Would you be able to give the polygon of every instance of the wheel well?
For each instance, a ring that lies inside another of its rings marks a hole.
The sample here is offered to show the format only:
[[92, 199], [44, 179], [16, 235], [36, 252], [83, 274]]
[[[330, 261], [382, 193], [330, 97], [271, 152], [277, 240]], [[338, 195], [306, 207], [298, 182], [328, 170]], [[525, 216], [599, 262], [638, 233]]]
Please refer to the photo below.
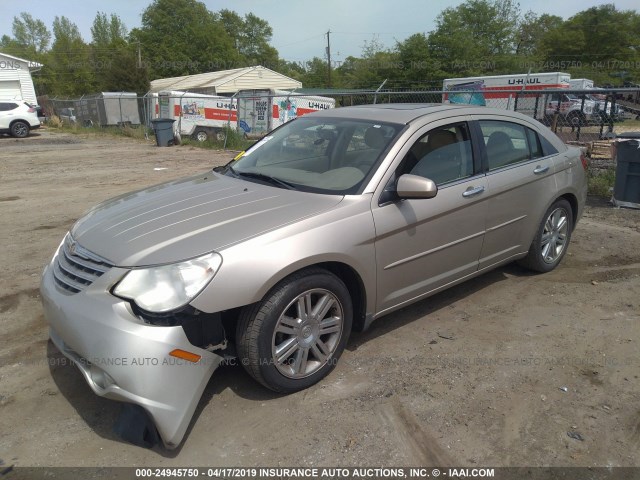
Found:
[[9, 128], [10, 128], [16, 123], [22, 123], [28, 126], [29, 129], [31, 129], [30, 123], [25, 120], [21, 119], [15, 119], [10, 123]]
[[353, 305], [353, 324], [352, 329], [355, 331], [362, 331], [365, 325], [366, 305], [366, 293], [363, 281], [358, 273], [351, 267], [346, 264], [338, 262], [327, 262], [308, 266], [310, 267], [315, 266], [326, 269], [340, 278], [345, 284], [351, 296]]
[[576, 197], [572, 194], [567, 193], [559, 197], [568, 201], [571, 207], [572, 211], [572, 221], [573, 219], [572, 225], [575, 227], [577, 219], [578, 213], [578, 202]]

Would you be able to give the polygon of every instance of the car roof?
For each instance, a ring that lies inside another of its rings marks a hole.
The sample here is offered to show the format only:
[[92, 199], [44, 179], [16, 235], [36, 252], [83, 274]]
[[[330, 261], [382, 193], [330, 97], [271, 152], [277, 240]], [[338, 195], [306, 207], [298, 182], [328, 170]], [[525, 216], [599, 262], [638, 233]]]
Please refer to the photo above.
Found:
[[448, 112], [452, 115], [481, 115], [485, 114], [507, 116], [519, 119], [525, 119], [531, 121], [531, 117], [512, 111], [487, 107], [462, 104], [406, 103], [377, 104], [343, 107], [319, 111], [311, 114], [315, 117], [343, 118], [390, 122], [400, 124], [407, 124], [421, 117], [432, 115], [440, 117], [445, 116]]

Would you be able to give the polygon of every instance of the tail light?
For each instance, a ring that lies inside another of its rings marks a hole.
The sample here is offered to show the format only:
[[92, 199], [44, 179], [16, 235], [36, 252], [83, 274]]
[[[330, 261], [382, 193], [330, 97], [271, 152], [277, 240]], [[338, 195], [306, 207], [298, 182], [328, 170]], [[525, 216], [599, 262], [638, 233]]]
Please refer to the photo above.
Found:
[[36, 109], [32, 107], [31, 106], [28, 110], [29, 113], [35, 113], [36, 111]]
[[586, 171], [588, 168], [588, 162], [586, 156], [583, 154], [581, 154], [580, 159], [584, 170]]

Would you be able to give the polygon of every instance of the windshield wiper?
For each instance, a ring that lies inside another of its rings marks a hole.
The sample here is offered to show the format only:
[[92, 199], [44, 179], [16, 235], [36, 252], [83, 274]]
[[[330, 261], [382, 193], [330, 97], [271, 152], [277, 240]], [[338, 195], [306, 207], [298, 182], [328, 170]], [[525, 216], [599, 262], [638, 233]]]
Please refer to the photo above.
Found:
[[266, 181], [270, 183], [279, 187], [291, 190], [296, 190], [296, 187], [290, 183], [275, 177], [261, 173], [255, 172], [243, 172], [233, 169], [233, 167], [228, 167], [231, 173], [239, 177], [243, 177]]

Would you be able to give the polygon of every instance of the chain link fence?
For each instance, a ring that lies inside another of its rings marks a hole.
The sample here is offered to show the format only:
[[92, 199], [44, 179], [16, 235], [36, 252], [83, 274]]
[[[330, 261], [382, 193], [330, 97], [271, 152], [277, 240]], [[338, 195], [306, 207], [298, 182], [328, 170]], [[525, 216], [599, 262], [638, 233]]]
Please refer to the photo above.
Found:
[[611, 160], [611, 140], [621, 132], [640, 131], [640, 89], [625, 89], [559, 90], [493, 90], [489, 92], [474, 90], [422, 91], [329, 90], [309, 89], [293, 92], [270, 90], [243, 90], [230, 97], [189, 92], [171, 92], [149, 93], [141, 97], [131, 93], [122, 92], [87, 95], [77, 99], [39, 98], [47, 116], [56, 115], [62, 122], [87, 127], [125, 126], [151, 128], [153, 118], [171, 118], [175, 120], [175, 129], [182, 137], [201, 141], [225, 139], [226, 132], [231, 131], [246, 138], [259, 138], [269, 131], [294, 118], [318, 110], [368, 104], [394, 103], [467, 104], [520, 112], [538, 120], [552, 130], [566, 143], [586, 146], [589, 155], [594, 159]]

